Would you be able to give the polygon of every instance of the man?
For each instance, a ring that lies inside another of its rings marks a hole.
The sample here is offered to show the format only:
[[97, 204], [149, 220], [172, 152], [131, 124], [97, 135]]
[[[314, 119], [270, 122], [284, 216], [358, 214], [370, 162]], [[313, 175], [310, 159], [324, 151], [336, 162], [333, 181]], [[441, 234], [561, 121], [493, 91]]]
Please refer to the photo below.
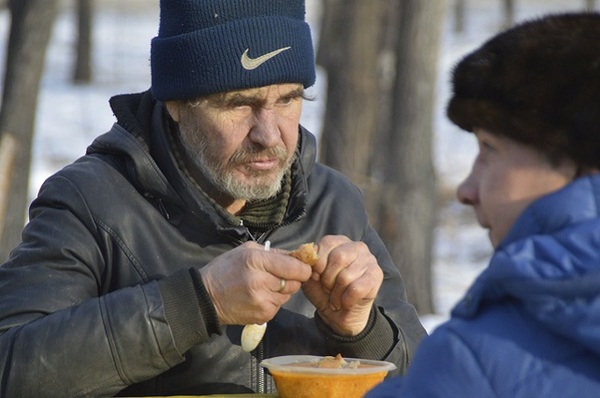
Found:
[[[406, 302], [402, 280], [382, 242], [368, 222], [360, 192], [349, 180], [315, 161], [315, 138], [299, 125], [304, 89], [314, 84], [315, 74], [310, 30], [304, 20], [305, 6], [302, 0], [162, 0], [159, 32], [151, 47], [152, 86], [149, 92], [113, 97], [110, 102], [118, 123], [89, 147], [86, 155], [46, 180], [32, 205], [23, 240], [0, 270], [0, 391], [2, 396], [131, 396], [258, 392], [273, 391], [273, 382], [258, 365], [262, 358], [290, 354], [336, 355], [389, 360], [403, 372], [424, 332], [413, 307]], [[257, 348], [248, 353], [240, 347], [243, 325], [267, 323], [266, 333]], [[286, 254], [305, 242], [315, 242], [319, 258], [314, 268]]]
[[470, 174], [457, 189], [458, 200], [473, 207], [478, 221], [487, 230], [495, 251], [489, 264], [454, 309], [450, 320], [436, 329], [421, 345], [406, 375], [383, 383], [368, 394], [369, 398], [398, 397], [597, 397], [600, 388], [600, 165], [600, 14], [552, 15], [526, 22], [496, 36], [459, 62], [453, 74], [453, 95], [448, 106], [448, 117], [460, 127], [474, 133], [480, 147]]

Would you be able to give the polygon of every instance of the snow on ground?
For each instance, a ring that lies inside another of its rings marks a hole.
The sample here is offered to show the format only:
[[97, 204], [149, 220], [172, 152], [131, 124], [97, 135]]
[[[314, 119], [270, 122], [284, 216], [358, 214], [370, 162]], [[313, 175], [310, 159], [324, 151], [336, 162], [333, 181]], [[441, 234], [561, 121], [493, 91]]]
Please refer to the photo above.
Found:
[[[159, 0], [100, 0], [96, 3], [97, 11], [94, 33], [94, 81], [92, 85], [74, 86], [69, 79], [72, 69], [75, 28], [74, 2], [65, 2], [65, 8], [56, 24], [48, 52], [46, 70], [42, 83], [39, 101], [30, 188], [32, 199], [43, 180], [56, 170], [82, 155], [94, 137], [107, 131], [114, 122], [107, 100], [115, 94], [147, 90], [150, 83], [149, 51], [151, 38], [157, 34]], [[444, 200], [436, 233], [435, 258], [433, 273], [436, 314], [421, 317], [425, 326], [430, 331], [448, 316], [449, 311], [484, 266], [491, 252], [485, 231], [478, 227], [469, 209], [457, 203], [453, 196], [454, 188], [467, 174], [476, 149], [473, 137], [450, 124], [445, 118], [444, 107], [448, 97], [448, 82], [452, 66], [469, 51], [473, 50], [502, 27], [501, 0], [466, 0], [465, 30], [460, 33], [453, 32], [453, 15], [449, 7], [444, 32], [440, 66], [437, 110], [435, 116], [435, 162]], [[551, 12], [583, 9], [584, 0], [516, 0], [516, 22]], [[319, 133], [324, 101], [325, 76], [319, 71], [316, 86], [310, 91], [318, 97], [316, 101], [306, 103], [302, 123], [313, 132]], [[0, 11], [0, 73], [3, 73], [6, 41], [10, 19], [7, 11]], [[309, 21], [313, 26], [313, 35], [318, 38], [319, 0], [307, 0]]]

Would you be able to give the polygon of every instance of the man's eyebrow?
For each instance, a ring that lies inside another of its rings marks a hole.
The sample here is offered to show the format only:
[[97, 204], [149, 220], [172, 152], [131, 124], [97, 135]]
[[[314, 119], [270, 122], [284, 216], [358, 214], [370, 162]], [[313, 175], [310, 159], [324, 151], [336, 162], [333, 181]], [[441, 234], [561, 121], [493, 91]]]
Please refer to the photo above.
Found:
[[302, 97], [304, 97], [305, 93], [305, 91], [303, 87], [299, 87], [295, 89], [294, 89], [286, 94], [283, 95], [279, 98], [286, 99], [292, 99]]
[[[220, 107], [256, 106], [260, 106], [265, 101], [264, 98], [253, 95], [255, 94], [247, 95], [242, 92], [236, 92], [234, 93], [228, 93], [224, 95], [216, 96], [213, 100], [216, 105]], [[304, 87], [299, 87], [283, 94], [278, 98], [283, 99], [291, 99], [304, 97]]]
[[257, 104], [264, 100], [253, 95], [245, 95], [242, 93], [233, 93], [223, 97], [221, 103], [222, 106], [236, 107], [239, 106], [252, 106]]
[[255, 103], [256, 99], [254, 96], [246, 96], [241, 93], [215, 93], [217, 94], [212, 94], [205, 97], [208, 102], [209, 106], [218, 108], [225, 107], [248, 105]]

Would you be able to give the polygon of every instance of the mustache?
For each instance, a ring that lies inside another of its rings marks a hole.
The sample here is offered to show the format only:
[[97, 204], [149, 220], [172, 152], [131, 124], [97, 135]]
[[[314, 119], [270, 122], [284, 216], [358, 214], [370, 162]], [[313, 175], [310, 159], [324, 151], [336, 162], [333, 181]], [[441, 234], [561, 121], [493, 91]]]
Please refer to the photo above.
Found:
[[270, 158], [276, 158], [281, 162], [285, 162], [287, 158], [287, 152], [281, 145], [276, 147], [268, 148], [246, 148], [237, 150], [230, 158], [229, 163], [232, 165], [238, 165], [242, 164], [259, 159]]

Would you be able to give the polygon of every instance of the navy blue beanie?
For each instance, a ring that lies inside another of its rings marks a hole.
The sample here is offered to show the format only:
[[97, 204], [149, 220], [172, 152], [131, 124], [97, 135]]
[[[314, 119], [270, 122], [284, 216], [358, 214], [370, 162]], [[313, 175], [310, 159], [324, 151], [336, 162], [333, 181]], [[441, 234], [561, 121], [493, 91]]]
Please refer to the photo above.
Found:
[[152, 39], [151, 48], [152, 92], [156, 99], [163, 101], [190, 99], [214, 93], [285, 83], [299, 83], [309, 88], [315, 81], [315, 62], [310, 29], [305, 20], [305, 0], [160, 0], [160, 24], [158, 36]]

